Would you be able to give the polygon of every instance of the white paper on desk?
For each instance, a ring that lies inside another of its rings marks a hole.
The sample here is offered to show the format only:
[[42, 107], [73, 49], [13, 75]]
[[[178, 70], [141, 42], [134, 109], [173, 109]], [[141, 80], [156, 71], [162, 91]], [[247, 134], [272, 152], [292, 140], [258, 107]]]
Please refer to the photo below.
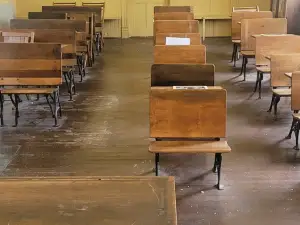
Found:
[[190, 38], [184, 38], [170, 37], [166, 37], [166, 45], [190, 45]]

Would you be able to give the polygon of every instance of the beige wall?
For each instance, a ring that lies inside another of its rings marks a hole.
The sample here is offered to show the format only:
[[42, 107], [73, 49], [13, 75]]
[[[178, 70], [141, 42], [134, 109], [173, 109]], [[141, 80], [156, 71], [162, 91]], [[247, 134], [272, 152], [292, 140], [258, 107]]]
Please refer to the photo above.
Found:
[[[156, 5], [166, 5], [169, 3], [172, 5], [180, 5], [184, 4], [193, 6], [193, 8], [196, 18], [200, 18], [204, 16], [219, 17], [229, 17], [233, 6], [250, 6], [259, 5], [262, 10], [270, 10], [271, 0], [183, 0], [106, 0], [77, 0], [77, 5], [81, 5], [82, 2], [101, 2], [105, 1], [106, 5], [104, 35], [108, 37], [115, 37], [144, 36], [152, 36], [153, 32], [153, 7]], [[29, 11], [41, 11], [42, 5], [52, 5], [53, 0], [14, 0], [16, 3], [16, 17], [26, 18]], [[208, 20], [206, 23], [206, 36], [231, 36], [230, 21], [228, 18], [227, 20]], [[56, 0], [56, 2], [74, 2], [74, 0]]]

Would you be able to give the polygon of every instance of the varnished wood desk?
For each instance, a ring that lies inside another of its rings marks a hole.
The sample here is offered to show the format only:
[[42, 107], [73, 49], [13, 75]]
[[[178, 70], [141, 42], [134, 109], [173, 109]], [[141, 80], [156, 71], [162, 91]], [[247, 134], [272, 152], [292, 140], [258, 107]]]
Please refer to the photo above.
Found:
[[177, 225], [174, 178], [168, 177], [106, 177], [84, 178], [75, 178], [55, 178], [37, 179], [39, 178], [0, 179], [0, 187], [3, 191], [0, 194], [0, 224], [37, 225], [43, 224], [44, 225], [100, 225]]

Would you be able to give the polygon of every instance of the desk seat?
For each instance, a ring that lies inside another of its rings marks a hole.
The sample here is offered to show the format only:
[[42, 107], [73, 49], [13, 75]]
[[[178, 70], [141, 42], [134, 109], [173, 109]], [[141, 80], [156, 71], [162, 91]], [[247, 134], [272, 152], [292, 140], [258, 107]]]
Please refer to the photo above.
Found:
[[293, 118], [297, 119], [295, 120], [300, 120], [300, 113], [294, 113], [293, 116]]
[[246, 51], [248, 50], [244, 51], [242, 49], [241, 54], [247, 57], [254, 57], [255, 55], [255, 51]]
[[283, 97], [287, 97], [291, 96], [291, 89], [274, 89], [272, 90], [273, 94]]
[[150, 143], [149, 152], [154, 153], [227, 153], [231, 152], [231, 149], [226, 141], [154, 141]]
[[241, 40], [232, 40], [232, 43], [237, 44], [241, 44]]
[[256, 66], [257, 71], [263, 73], [270, 73], [271, 71], [271, 70], [270, 66]]

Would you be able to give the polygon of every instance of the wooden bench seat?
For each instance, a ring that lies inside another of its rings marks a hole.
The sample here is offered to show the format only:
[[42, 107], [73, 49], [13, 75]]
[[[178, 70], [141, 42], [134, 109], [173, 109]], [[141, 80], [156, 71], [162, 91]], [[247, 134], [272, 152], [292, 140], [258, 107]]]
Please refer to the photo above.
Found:
[[256, 66], [256, 70], [263, 73], [270, 73], [271, 71], [271, 70], [270, 66], [265, 66], [261, 65], [263, 66]]
[[273, 54], [271, 57], [271, 86], [273, 90], [273, 93], [271, 102], [270, 107], [268, 111], [271, 112], [274, 105], [274, 109], [275, 119], [277, 118], [277, 106], [280, 101], [281, 97], [291, 97], [292, 93], [291, 95], [292, 90], [287, 88], [290, 88], [292, 85], [291, 79], [286, 76], [285, 73], [287, 72], [294, 71], [298, 71], [300, 68], [300, 53], [281, 53], [277, 54]]
[[284, 89], [278, 88], [280, 89], [273, 89], [272, 92], [273, 94], [284, 97], [290, 97], [291, 95], [291, 89]]
[[243, 60], [242, 67], [240, 75], [244, 74], [244, 82], [246, 79], [246, 71], [248, 62], [248, 58], [256, 56], [255, 55], [256, 45], [255, 40], [256, 42], [256, 37], [255, 39], [254, 35], [267, 34], [286, 34], [287, 32], [287, 19], [285, 18], [257, 18], [253, 19], [243, 19], [241, 23], [241, 53], [243, 56]]
[[237, 44], [241, 44], [241, 40], [232, 40], [232, 43]]
[[232, 150], [231, 149], [228, 144], [227, 141], [192, 141], [188, 140], [190, 141], [154, 141], [150, 143], [149, 152], [154, 153], [228, 153]]
[[4, 95], [9, 95], [11, 101], [15, 108], [15, 126], [18, 126], [18, 118], [20, 117], [19, 110], [19, 105], [21, 102], [19, 94], [45, 94], [45, 96], [55, 122], [56, 127], [58, 123], [58, 116], [61, 115], [61, 107], [59, 99], [59, 87], [62, 83], [62, 70], [61, 72], [62, 64], [62, 48], [61, 44], [39, 43], [0, 43], [0, 55], [1, 59], [0, 64], [0, 86], [5, 86], [0, 89], [0, 112], [1, 126], [4, 126], [4, 117], [3, 113], [4, 109]]
[[151, 87], [150, 96], [150, 137], [156, 140], [151, 142], [149, 148], [149, 152], [155, 153], [155, 171], [158, 176], [159, 167], [159, 160], [160, 154], [177, 153], [215, 153], [215, 159], [213, 171], [218, 173], [217, 189], [223, 189], [220, 183], [221, 175], [222, 153], [229, 153], [231, 150], [226, 141], [219, 141], [226, 136], [226, 118], [227, 110], [226, 95], [226, 90], [220, 87], [215, 86], [196, 88], [187, 88], [183, 87], [179, 88], [169, 87]]
[[293, 116], [295, 119], [300, 120], [300, 113], [294, 113]]

